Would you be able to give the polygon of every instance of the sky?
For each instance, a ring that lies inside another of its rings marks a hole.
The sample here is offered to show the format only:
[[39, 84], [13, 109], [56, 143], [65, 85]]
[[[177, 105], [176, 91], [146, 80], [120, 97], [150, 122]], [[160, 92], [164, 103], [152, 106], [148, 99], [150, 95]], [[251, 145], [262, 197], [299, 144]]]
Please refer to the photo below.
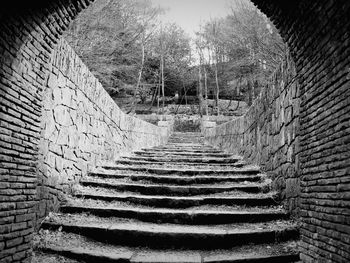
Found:
[[155, 5], [167, 9], [164, 15], [161, 16], [161, 19], [164, 23], [169, 22], [173, 22], [177, 24], [184, 29], [186, 33], [193, 37], [195, 32], [199, 30], [199, 26], [201, 21], [207, 21], [211, 18], [220, 17], [226, 16], [229, 12], [228, 3], [231, 1], [227, 0], [150, 0]]

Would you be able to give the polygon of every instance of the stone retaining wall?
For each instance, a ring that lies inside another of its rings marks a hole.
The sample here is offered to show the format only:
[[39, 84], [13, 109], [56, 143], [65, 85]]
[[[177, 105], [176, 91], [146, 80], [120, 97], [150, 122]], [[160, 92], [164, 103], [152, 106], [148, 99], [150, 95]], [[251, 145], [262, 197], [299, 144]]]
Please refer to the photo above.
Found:
[[265, 87], [249, 109], [246, 114], [231, 121], [210, 129], [206, 129], [204, 133], [207, 142], [224, 150], [230, 152], [244, 156], [249, 162], [260, 165], [264, 171], [273, 178], [273, 187], [280, 192], [283, 199], [286, 199], [286, 207], [291, 211], [298, 213], [299, 202], [300, 184], [298, 173], [298, 164], [297, 157], [299, 146], [298, 138], [299, 122], [299, 88], [295, 76], [295, 69], [291, 59], [286, 59], [272, 77], [269, 85]]
[[37, 208], [37, 218], [39, 222], [48, 212], [57, 207], [61, 193], [70, 191], [72, 185], [89, 171], [89, 169], [102, 163], [115, 160], [118, 156], [127, 154], [136, 149], [158, 145], [165, 142], [167, 137], [167, 128], [161, 128], [123, 113], [89, 70], [82, 62], [65, 40], [61, 39], [54, 51], [52, 57], [52, 66], [46, 87], [43, 93], [42, 124], [42, 131], [40, 143], [40, 170], [37, 196], [40, 201]]
[[[349, 27], [350, 1], [344, 0], [334, 1], [320, 0], [314, 1], [302, 0], [298, 1], [252, 0], [274, 23], [289, 47], [297, 68], [298, 79], [300, 84], [300, 132], [295, 141], [300, 140], [300, 151], [295, 146], [295, 155], [299, 156], [291, 167], [297, 166], [301, 181], [300, 215], [301, 223], [301, 258], [303, 262], [349, 262], [350, 258], [349, 199], [350, 99], [349, 78], [350, 54]], [[0, 9], [0, 134], [0, 198], [1, 203], [0, 234], [0, 262], [30, 262], [32, 233], [34, 224], [38, 171], [38, 148], [41, 130], [42, 92], [51, 73], [51, 55], [59, 38], [75, 16], [93, 0], [48, 1], [36, 0], [32, 1], [8, 1], [5, 8]], [[269, 132], [266, 136], [278, 140], [279, 136], [273, 136]], [[280, 156], [267, 151], [268, 156]], [[47, 187], [51, 192], [55, 189]]]

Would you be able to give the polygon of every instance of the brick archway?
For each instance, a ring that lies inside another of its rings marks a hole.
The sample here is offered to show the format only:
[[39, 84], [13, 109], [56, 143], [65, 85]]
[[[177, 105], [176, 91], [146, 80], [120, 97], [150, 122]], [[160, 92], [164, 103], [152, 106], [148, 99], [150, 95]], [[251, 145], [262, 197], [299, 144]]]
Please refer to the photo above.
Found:
[[29, 262], [31, 255], [31, 241], [37, 218], [42, 216], [40, 211], [46, 211], [53, 208], [57, 200], [58, 192], [49, 193], [53, 190], [45, 186], [45, 178], [39, 165], [40, 155], [38, 148], [41, 126], [42, 91], [48, 80], [51, 54], [62, 33], [73, 19], [82, 9], [87, 7], [90, 1], [42, 1], [38, 0], [31, 3], [25, 3], [16, 0], [0, 10], [0, 52], [1, 56], [0, 79], [0, 108], [0, 131], [0, 220], [0, 262]]
[[279, 29], [282, 36], [288, 45], [295, 62], [300, 86], [300, 133], [299, 166], [298, 173], [301, 183], [300, 205], [301, 229], [301, 258], [306, 262], [344, 262], [350, 258], [349, 229], [344, 226], [349, 225], [350, 210], [345, 209], [348, 198], [349, 184], [349, 168], [350, 118], [349, 57], [350, 51], [349, 36], [350, 22], [348, 18], [350, 14], [350, 3], [346, 1], [295, 1], [283, 5], [281, 1], [274, 1], [252, 0], [260, 9], [269, 16]]
[[[350, 103], [349, 75], [350, 55], [349, 33], [350, 29], [350, 1], [294, 1], [287, 5], [275, 0], [252, 0], [274, 22], [289, 47], [297, 68], [297, 73], [301, 88], [300, 123], [299, 176], [301, 180], [301, 219], [302, 259], [307, 262], [321, 260], [330, 260], [337, 263], [350, 258], [349, 252], [349, 207], [346, 202], [349, 198], [349, 157], [350, 133], [349, 127]], [[29, 257], [31, 234], [34, 228], [35, 216], [40, 208], [36, 200], [46, 199], [45, 189], [38, 197], [37, 183], [40, 172], [38, 146], [40, 135], [40, 124], [42, 93], [43, 87], [46, 83], [50, 66], [50, 55], [60, 36], [72, 19], [92, 1], [84, 0], [38, 1], [25, 6], [16, 0], [9, 9], [2, 9], [0, 13], [0, 51], [1, 55], [0, 82], [1, 91], [0, 132], [0, 157], [0, 200], [1, 204], [0, 233], [4, 238], [0, 240], [0, 260], [12, 262], [26, 262]]]

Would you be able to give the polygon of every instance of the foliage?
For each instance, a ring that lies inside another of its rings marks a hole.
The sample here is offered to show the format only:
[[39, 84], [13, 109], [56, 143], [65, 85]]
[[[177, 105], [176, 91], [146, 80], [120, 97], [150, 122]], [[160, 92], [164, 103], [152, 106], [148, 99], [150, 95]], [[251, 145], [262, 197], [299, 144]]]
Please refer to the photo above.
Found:
[[163, 74], [165, 96], [173, 96], [178, 92], [180, 102], [188, 104], [185, 94], [190, 95], [202, 94], [197, 98], [215, 99], [217, 107], [219, 98], [224, 99], [245, 100], [249, 105], [287, 52], [286, 47], [272, 23], [248, 0], [231, 0], [230, 13], [225, 17], [211, 19], [203, 23], [194, 41], [201, 65], [192, 66], [194, 62], [192, 39], [176, 24], [161, 24], [157, 17], [164, 11], [158, 7], [154, 7], [149, 0], [97, 0], [74, 21], [65, 36], [68, 41], [110, 94], [114, 97], [132, 96], [133, 111], [138, 99], [143, 103], [151, 96], [154, 102], [159, 93], [157, 87], [161, 86]]
[[165, 91], [166, 95], [173, 95], [186, 84], [188, 79], [187, 77], [190, 69], [190, 65], [192, 62], [191, 46], [190, 45], [191, 38], [184, 32], [184, 30], [174, 23], [170, 23], [165, 25], [161, 27], [153, 37], [152, 46], [152, 55], [155, 57], [159, 57], [164, 56], [164, 69], [165, 83], [166, 89]]
[[174, 95], [179, 88], [186, 84], [191, 57], [190, 39], [180, 27], [175, 24], [169, 24], [162, 26], [158, 22], [158, 16], [164, 11], [151, 5], [151, 2], [146, 0], [100, 0], [95, 2], [72, 23], [65, 37], [70, 44], [111, 95], [115, 97], [129, 95], [134, 96], [133, 105], [136, 101], [136, 95], [142, 103], [146, 101], [147, 97], [156, 92], [155, 87], [160, 82], [161, 72], [160, 66], [161, 56], [164, 56], [164, 78], [166, 95]]
[[[261, 87], [264, 86], [269, 77], [279, 64], [287, 52], [286, 47], [276, 29], [266, 16], [259, 11], [250, 1], [244, 0], [231, 0], [230, 14], [223, 18], [212, 19], [204, 23], [201, 30], [197, 34], [200, 44], [198, 45], [203, 58], [202, 64], [207, 65], [208, 79], [209, 88], [213, 94], [216, 88], [220, 86], [220, 97], [225, 98], [246, 99], [249, 104], [258, 93]], [[219, 78], [216, 80], [216, 73]]]
[[100, 0], [95, 2], [78, 17], [71, 25], [65, 37], [70, 44], [98, 78], [106, 89], [113, 95], [117, 93], [123, 88], [124, 84], [136, 84], [138, 78], [138, 74], [141, 66], [142, 46], [147, 45], [149, 39], [156, 27], [156, 21], [157, 17], [163, 10], [152, 6], [150, 2], [145, 0], [140, 1], [136, 0]]

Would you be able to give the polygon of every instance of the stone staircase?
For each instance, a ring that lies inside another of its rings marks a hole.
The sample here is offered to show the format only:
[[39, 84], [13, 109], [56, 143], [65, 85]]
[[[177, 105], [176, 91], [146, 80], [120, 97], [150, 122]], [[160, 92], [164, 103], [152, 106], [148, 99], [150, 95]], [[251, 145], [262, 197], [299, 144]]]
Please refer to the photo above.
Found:
[[115, 164], [97, 168], [81, 181], [74, 194], [58, 213], [50, 215], [42, 225], [37, 238], [37, 250], [47, 253], [58, 254], [85, 262], [239, 262], [297, 262], [299, 258], [296, 248], [298, 236], [298, 227], [276, 201], [276, 194], [270, 191], [269, 180], [260, 171], [258, 167], [245, 164], [241, 157], [225, 153], [203, 144], [203, 139], [199, 133], [174, 133], [166, 145], [137, 151], [130, 157], [121, 158]]

